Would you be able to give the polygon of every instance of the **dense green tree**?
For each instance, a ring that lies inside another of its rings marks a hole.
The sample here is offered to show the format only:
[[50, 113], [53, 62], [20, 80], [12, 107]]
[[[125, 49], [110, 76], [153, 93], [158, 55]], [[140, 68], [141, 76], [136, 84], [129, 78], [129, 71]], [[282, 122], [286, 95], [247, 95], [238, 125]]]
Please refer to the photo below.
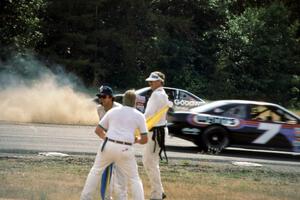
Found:
[[122, 88], [135, 87], [140, 87], [145, 84], [144, 79], [148, 66], [151, 66], [156, 54], [155, 38], [154, 37], [157, 31], [155, 27], [155, 16], [152, 15], [149, 6], [146, 1], [124, 0], [121, 1], [117, 0], [111, 0], [109, 1], [104, 1], [100, 6], [99, 18], [102, 20], [102, 26], [99, 32], [101, 36], [100, 40], [100, 53], [102, 58], [109, 66], [109, 72], [106, 77], [101, 77], [104, 79], [114, 83], [117, 86]]
[[82, 77], [86, 85], [90, 86], [108, 83], [118, 88], [134, 87], [140, 85], [144, 71], [147, 65], [151, 64], [151, 57], [153, 47], [152, 42], [154, 29], [152, 23], [152, 19], [149, 8], [144, 1], [124, 0], [94, 0], [84, 1], [86, 0], [69, 1], [51, 0], [48, 7], [48, 17], [46, 21], [47, 25], [45, 30], [48, 31], [46, 43], [42, 51], [45, 56], [49, 58], [65, 65], [68, 70]]
[[186, 1], [178, 0], [159, 0], [153, 1], [143, 0], [20, 0], [2, 0], [0, 4], [0, 54], [2, 62], [12, 50], [25, 53], [28, 49], [34, 51], [47, 62], [49, 67], [54, 69], [57, 64], [64, 66], [67, 73], [72, 72], [82, 79], [86, 86], [93, 87], [106, 83], [110, 84], [116, 89], [139, 88], [145, 85], [145, 78], [152, 70], [159, 70], [167, 74], [167, 86], [178, 87], [189, 90], [203, 98], [214, 99], [234, 98], [257, 99], [298, 106], [300, 101], [299, 42], [300, 37], [299, 14], [300, 1], [292, 0], [206, 0], [190, 0]]
[[47, 14], [44, 21], [44, 32], [45, 38], [44, 43], [40, 46], [39, 51], [44, 57], [50, 67], [53, 66], [52, 63], [60, 64], [64, 66], [67, 72], [71, 72], [80, 77], [87, 86], [94, 80], [94, 66], [98, 64], [96, 59], [97, 43], [94, 36], [96, 29], [95, 30], [96, 17], [95, 19], [97, 5], [95, 1], [89, 0], [85, 1], [79, 0], [74, 1], [72, 0], [49, 0], [47, 6]]
[[159, 46], [160, 52], [157, 61], [156, 69], [162, 69], [167, 75], [167, 84], [177, 87], [188, 89], [198, 95], [208, 97], [211, 93], [209, 87], [211, 76], [215, 70], [216, 55], [219, 50], [218, 41], [215, 30], [224, 22], [224, 12], [222, 13], [220, 9], [221, 4], [219, 4], [214, 1], [199, 1], [195, 0], [189, 1], [183, 1], [179, 0], [171, 1], [166, 0], [164, 1], [157, 1], [151, 5], [156, 14], [161, 20], [159, 24], [161, 28], [161, 32], [157, 36], [157, 45]]
[[277, 102], [286, 105], [289, 103], [295, 103], [300, 101], [299, 90], [300, 61], [299, 52], [300, 52], [299, 43], [296, 38], [296, 31], [299, 25], [289, 23], [289, 12], [283, 4], [275, 3], [265, 8], [248, 8], [240, 15], [234, 16], [228, 20], [226, 28], [221, 35], [226, 41], [222, 47], [219, 62], [219, 70], [215, 77], [219, 79], [223, 83], [218, 89], [220, 97], [255, 99]]
[[41, 42], [43, 35], [41, 31], [41, 23], [44, 12], [45, 4], [45, 0], [1, 0], [0, 5], [0, 45], [1, 47], [0, 52], [1, 60], [6, 59], [7, 55], [10, 51], [23, 52], [26, 50], [34, 50], [39, 42]]

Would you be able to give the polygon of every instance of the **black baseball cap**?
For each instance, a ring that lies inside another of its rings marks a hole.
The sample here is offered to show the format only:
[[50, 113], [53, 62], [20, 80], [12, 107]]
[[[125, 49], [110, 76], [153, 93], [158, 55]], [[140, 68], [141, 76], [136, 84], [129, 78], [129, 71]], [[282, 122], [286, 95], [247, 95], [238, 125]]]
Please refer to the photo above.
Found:
[[113, 92], [112, 88], [108, 86], [104, 86], [102, 85], [99, 89], [99, 93], [96, 94], [97, 97], [106, 96], [106, 95], [111, 96], [113, 96]]

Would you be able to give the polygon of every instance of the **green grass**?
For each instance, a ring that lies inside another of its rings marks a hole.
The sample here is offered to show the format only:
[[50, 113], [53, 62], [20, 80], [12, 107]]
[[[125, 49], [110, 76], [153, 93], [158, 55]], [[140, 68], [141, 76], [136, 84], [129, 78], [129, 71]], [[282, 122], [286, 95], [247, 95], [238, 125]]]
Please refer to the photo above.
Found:
[[[235, 166], [230, 163], [222, 163], [204, 162], [184, 160], [170, 160], [169, 164], [161, 163], [162, 181], [169, 200], [183, 199], [194, 200], [202, 199], [209, 200], [238, 200], [242, 199], [253, 200], [289, 200], [298, 199], [300, 195], [300, 170], [290, 172], [289, 170], [274, 170], [267, 166], [259, 167], [243, 167]], [[79, 199], [85, 180], [94, 160], [94, 156], [58, 158], [47, 158], [38, 157], [9, 158], [0, 158], [0, 199], [40, 199], [44, 200], [48, 199], [62, 199], [66, 200], [71, 199]], [[149, 182], [143, 167], [139, 160], [139, 171], [143, 182], [146, 199], [149, 199], [150, 189]]]

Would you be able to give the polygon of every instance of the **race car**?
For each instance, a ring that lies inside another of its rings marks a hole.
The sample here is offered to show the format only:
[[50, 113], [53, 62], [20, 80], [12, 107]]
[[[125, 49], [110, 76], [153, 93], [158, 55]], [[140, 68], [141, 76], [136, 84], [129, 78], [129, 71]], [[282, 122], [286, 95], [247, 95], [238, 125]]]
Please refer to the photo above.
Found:
[[[173, 102], [173, 107], [170, 109], [173, 111], [179, 111], [188, 110], [192, 108], [200, 106], [206, 103], [205, 102], [205, 101], [197, 96], [185, 90], [177, 88], [167, 87], [163, 87], [166, 92], [169, 98], [169, 100]], [[136, 90], [137, 97], [136, 108], [143, 113], [144, 113], [146, 106], [148, 100], [152, 92], [151, 88], [150, 87], [146, 87], [138, 90]], [[115, 96], [115, 101], [122, 103], [123, 94], [118, 94], [116, 95]]]
[[240, 100], [219, 100], [194, 108], [189, 111], [176, 111], [168, 114], [169, 129], [169, 133], [174, 136], [191, 141], [198, 145], [201, 150], [214, 152], [217, 153], [230, 146], [249, 148], [296, 152], [300, 152], [300, 120], [299, 116], [276, 104], [264, 102]]

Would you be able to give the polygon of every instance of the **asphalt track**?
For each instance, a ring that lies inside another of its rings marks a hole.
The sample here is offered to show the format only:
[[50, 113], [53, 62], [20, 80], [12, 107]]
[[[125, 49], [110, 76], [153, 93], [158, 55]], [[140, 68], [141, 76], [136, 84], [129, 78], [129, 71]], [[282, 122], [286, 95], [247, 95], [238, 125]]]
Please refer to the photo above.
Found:
[[[95, 126], [56, 125], [50, 124], [32, 124], [20, 123], [0, 122], [0, 156], [4, 156], [18, 154], [37, 154], [41, 152], [57, 152], [77, 155], [84, 154], [95, 154], [99, 146], [99, 140], [94, 132]], [[282, 166], [292, 166], [298, 168], [300, 171], [300, 154], [295, 154], [280, 152], [274, 152], [250, 150], [233, 148], [229, 148], [217, 155], [215, 155], [199, 152], [198, 148], [192, 143], [178, 138], [167, 136], [166, 140], [167, 152], [169, 158], [219, 162], [251, 162], [263, 164]], [[135, 145], [136, 153], [137, 156], [141, 156], [143, 148], [142, 145]]]

